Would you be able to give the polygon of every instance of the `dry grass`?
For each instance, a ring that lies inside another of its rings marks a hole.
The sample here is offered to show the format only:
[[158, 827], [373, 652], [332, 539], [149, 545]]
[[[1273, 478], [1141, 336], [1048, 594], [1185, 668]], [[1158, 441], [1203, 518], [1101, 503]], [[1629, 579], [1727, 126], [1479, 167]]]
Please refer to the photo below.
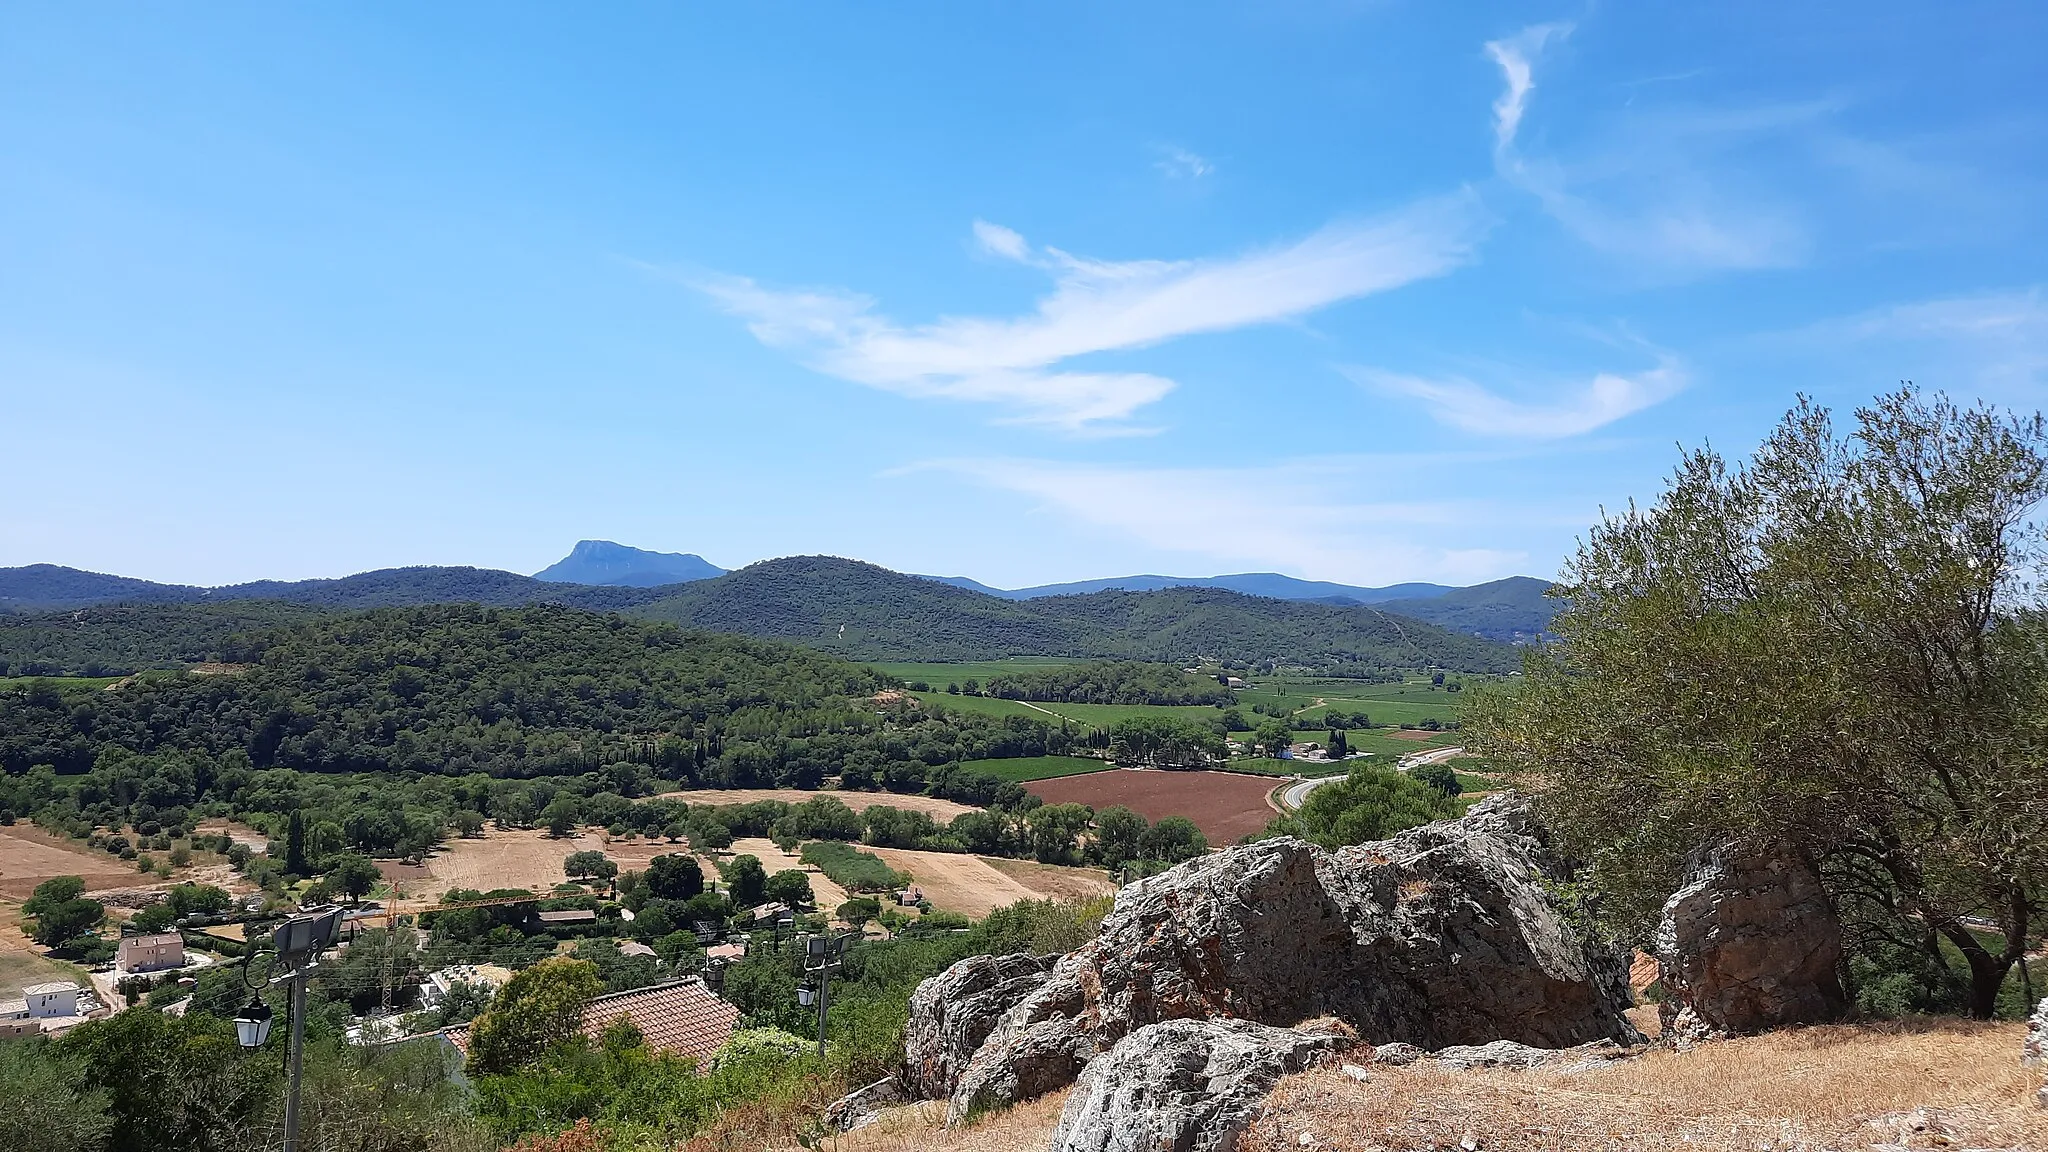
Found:
[[1043, 864], [1036, 861], [993, 857], [977, 857], [984, 863], [1047, 898], [1058, 901], [1083, 902], [1114, 894], [1117, 890], [1117, 884], [1100, 870]]
[[[2021, 1025], [1941, 1021], [1919, 1025], [1813, 1027], [1708, 1045], [1687, 1053], [1664, 1051], [1586, 1072], [1450, 1072], [1425, 1064], [1402, 1068], [1374, 1066], [1367, 1084], [1328, 1069], [1290, 1078], [1273, 1093], [1267, 1114], [1246, 1137], [1249, 1152], [1454, 1147], [1467, 1140], [1491, 1152], [1577, 1152], [1584, 1149], [1685, 1150], [1692, 1152], [1794, 1148], [1857, 1148], [1896, 1140], [1910, 1147], [2048, 1148], [2048, 1114], [2033, 1106], [2034, 1077], [2018, 1065]], [[1937, 1118], [1936, 1130], [1903, 1133], [1897, 1117], [1924, 1107]]]
[[[951, 1131], [944, 1130], [945, 1102], [928, 1102], [889, 1110], [875, 1124], [824, 1141], [817, 1146], [823, 1152], [1038, 1152], [1047, 1147], [1068, 1093], [1063, 1091], [981, 1119], [969, 1127]], [[767, 1145], [779, 1149], [794, 1146]]]
[[[0, 828], [0, 897], [15, 901], [25, 901], [39, 884], [54, 877], [70, 875], [81, 877], [89, 890], [146, 886], [156, 882], [155, 876], [141, 876], [132, 865], [114, 856], [24, 823]], [[151, 853], [159, 859], [165, 854]]]

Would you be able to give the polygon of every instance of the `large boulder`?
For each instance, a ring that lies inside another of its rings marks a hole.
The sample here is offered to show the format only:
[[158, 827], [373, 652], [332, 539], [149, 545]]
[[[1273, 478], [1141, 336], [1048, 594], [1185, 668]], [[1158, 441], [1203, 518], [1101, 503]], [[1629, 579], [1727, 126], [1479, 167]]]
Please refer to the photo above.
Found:
[[1841, 923], [1814, 867], [1794, 853], [1729, 844], [1695, 855], [1683, 887], [1665, 903], [1655, 943], [1666, 997], [1659, 1008], [1667, 1034], [1678, 1040], [1704, 1035], [1750, 1033], [1788, 1024], [1826, 1021], [1842, 1016], [1850, 1005], [1837, 973], [1843, 956]]
[[1307, 1068], [1319, 1055], [1349, 1047], [1354, 1041], [1341, 1030], [1293, 1031], [1241, 1020], [1171, 1020], [1137, 1028], [1085, 1069], [1066, 1104], [1052, 1138], [1051, 1152], [1231, 1152], [1280, 1076]]
[[1046, 982], [1054, 958], [1020, 953], [1002, 956], [974, 956], [957, 963], [939, 975], [923, 981], [912, 995], [905, 1037], [905, 1086], [919, 1099], [949, 1099], [967, 1063], [1003, 1015]]
[[1044, 985], [1008, 1012], [970, 1062], [951, 1095], [951, 1121], [1071, 1084], [1089, 1062], [1137, 1029], [1166, 1020], [1232, 1018], [1283, 1027], [1326, 1015], [1342, 1020], [1369, 1043], [1403, 1042], [1429, 1049], [1507, 1039], [1545, 1048], [1562, 1048], [1606, 1038], [1629, 1044], [1642, 1039], [1622, 1014], [1630, 1006], [1625, 956], [1584, 938], [1548, 897], [1543, 884], [1560, 873], [1524, 804], [1503, 796], [1478, 805], [1468, 815], [1333, 853], [1288, 837], [1226, 849], [1122, 889], [1096, 941], [1061, 959]]

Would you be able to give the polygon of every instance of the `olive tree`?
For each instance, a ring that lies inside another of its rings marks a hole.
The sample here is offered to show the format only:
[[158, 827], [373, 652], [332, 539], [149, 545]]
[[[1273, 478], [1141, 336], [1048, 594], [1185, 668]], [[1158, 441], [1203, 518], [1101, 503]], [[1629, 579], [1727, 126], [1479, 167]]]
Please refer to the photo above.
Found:
[[2005, 976], [2038, 933], [2048, 870], [2048, 618], [2033, 579], [2042, 571], [2044, 532], [2029, 519], [2048, 492], [2048, 442], [2042, 420], [1925, 398], [1908, 386], [1856, 414], [1853, 428], [1839, 432], [1829, 412], [1803, 399], [1747, 463], [1730, 464], [1709, 449], [1688, 453], [1655, 504], [1603, 518], [1560, 576], [1556, 645], [1528, 652], [1520, 684], [1480, 701], [1474, 717], [1483, 745], [1539, 803], [1564, 847], [1582, 860], [1593, 908], [1623, 934], [1642, 941], [1692, 849], [1737, 838], [1783, 845], [1816, 863], [1857, 939], [1917, 950], [1938, 970], [1960, 956], [1972, 1014], [1990, 1016]]

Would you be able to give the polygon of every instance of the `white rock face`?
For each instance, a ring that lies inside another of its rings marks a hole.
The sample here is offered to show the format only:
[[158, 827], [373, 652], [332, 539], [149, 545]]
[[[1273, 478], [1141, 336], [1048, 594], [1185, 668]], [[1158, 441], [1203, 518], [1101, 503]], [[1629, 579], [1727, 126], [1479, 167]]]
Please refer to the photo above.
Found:
[[1292, 1031], [1240, 1020], [1172, 1020], [1138, 1028], [1087, 1066], [1067, 1103], [1050, 1145], [1053, 1152], [1231, 1152], [1280, 1076], [1307, 1068], [1319, 1055], [1351, 1046], [1351, 1038], [1332, 1031]]

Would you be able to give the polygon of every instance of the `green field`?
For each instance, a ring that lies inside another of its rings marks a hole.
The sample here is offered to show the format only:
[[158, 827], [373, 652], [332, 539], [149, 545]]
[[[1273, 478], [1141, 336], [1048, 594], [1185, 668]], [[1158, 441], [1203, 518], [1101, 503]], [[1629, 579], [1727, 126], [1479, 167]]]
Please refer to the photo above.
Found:
[[1288, 760], [1264, 757], [1244, 757], [1230, 760], [1226, 766], [1229, 771], [1244, 772], [1281, 777], [1295, 776], [1312, 777], [1342, 775], [1357, 765], [1379, 762], [1375, 759], [1328, 763]]
[[1082, 774], [1110, 769], [1114, 766], [1103, 760], [1066, 756], [1040, 756], [990, 760], [963, 761], [960, 767], [989, 773], [1005, 780], [1020, 783]]

